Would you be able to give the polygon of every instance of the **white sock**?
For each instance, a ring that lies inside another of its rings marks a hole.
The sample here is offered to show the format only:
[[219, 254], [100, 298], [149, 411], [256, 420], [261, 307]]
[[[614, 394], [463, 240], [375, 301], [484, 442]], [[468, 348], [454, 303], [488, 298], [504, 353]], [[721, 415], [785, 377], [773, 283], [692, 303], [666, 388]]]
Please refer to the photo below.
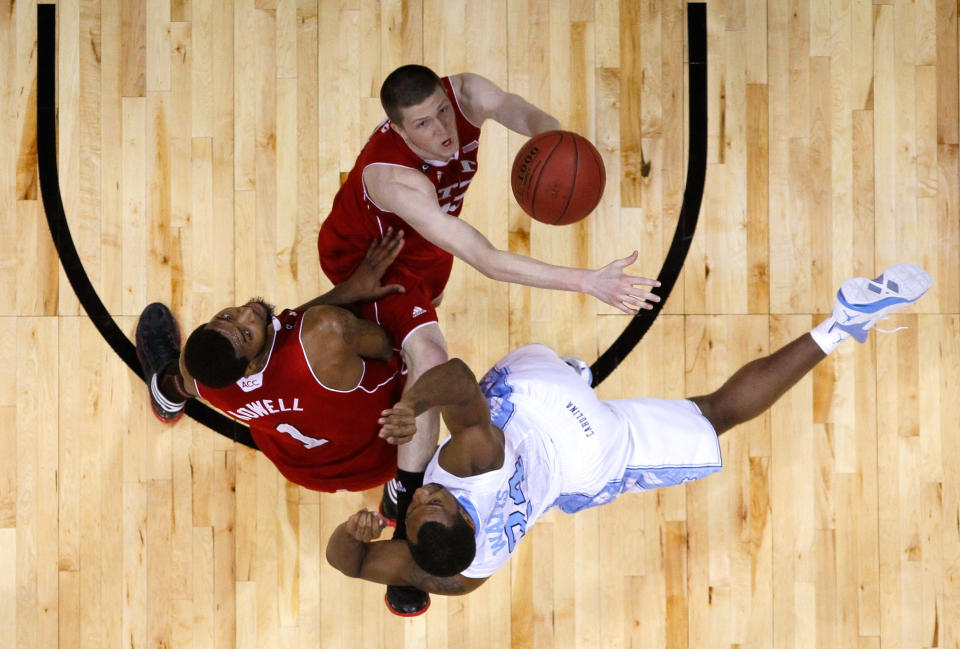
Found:
[[150, 389], [151, 393], [155, 400], [161, 404], [163, 408], [169, 411], [174, 412], [178, 411], [184, 407], [186, 401], [178, 402], [174, 402], [165, 397], [160, 390], [157, 381], [157, 374], [153, 374], [151, 378]]
[[845, 340], [850, 337], [850, 334], [835, 326], [837, 320], [831, 316], [811, 330], [810, 334], [813, 339], [821, 348], [828, 355], [832, 352]]

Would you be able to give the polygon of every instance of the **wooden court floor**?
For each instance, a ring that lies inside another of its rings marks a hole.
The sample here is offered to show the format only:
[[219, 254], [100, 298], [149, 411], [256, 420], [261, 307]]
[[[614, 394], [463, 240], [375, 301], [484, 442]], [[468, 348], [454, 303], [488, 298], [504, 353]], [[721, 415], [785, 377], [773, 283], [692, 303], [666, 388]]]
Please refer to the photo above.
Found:
[[[510, 565], [469, 598], [435, 598], [428, 615], [407, 621], [386, 614], [380, 587], [350, 581], [326, 566], [322, 552], [331, 529], [377, 493], [322, 496], [287, 484], [266, 460], [188, 420], [166, 427], [151, 416], [143, 385], [100, 338], [64, 279], [44, 220], [36, 171], [36, 2], [4, 0], [0, 9], [0, 297], [0, 556], [0, 648], [253, 649], [418, 647], [895, 649], [960, 648], [960, 186], [957, 1], [953, 0], [712, 0], [708, 3], [709, 163], [700, 223], [677, 288], [650, 332], [600, 389], [602, 397], [678, 397], [711, 391], [740, 365], [806, 332], [828, 312], [840, 282], [906, 260], [926, 266], [935, 282], [921, 303], [880, 326], [907, 329], [843, 346], [764, 416], [721, 437], [725, 471], [701, 482], [630, 497], [574, 517], [552, 513], [532, 529]], [[75, 0], [58, 3], [59, 182], [70, 227], [87, 272], [109, 312], [131, 337], [140, 310], [151, 301], [168, 302], [188, 330], [215, 310], [260, 294], [281, 307], [296, 305], [329, 287], [319, 270], [314, 240], [333, 195], [380, 115], [378, 84], [398, 64], [423, 61], [441, 73], [475, 71], [530, 99], [599, 145], [609, 180], [601, 207], [581, 225], [557, 229], [530, 222], [508, 194], [508, 164], [525, 139], [492, 124], [484, 130], [478, 174], [462, 215], [499, 246], [558, 264], [598, 266], [639, 249], [638, 274], [659, 272], [682, 202], [688, 145], [684, 1], [668, 0]], [[593, 361], [626, 326], [627, 318], [587, 297], [496, 284], [458, 262], [440, 316], [451, 352], [481, 371], [512, 347], [537, 340]]]

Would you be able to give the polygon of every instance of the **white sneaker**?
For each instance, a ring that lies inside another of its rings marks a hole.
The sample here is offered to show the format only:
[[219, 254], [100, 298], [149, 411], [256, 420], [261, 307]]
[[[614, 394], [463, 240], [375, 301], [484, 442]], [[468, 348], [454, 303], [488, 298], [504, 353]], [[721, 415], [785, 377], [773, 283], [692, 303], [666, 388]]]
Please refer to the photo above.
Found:
[[878, 277], [872, 280], [865, 278], [853, 278], [844, 282], [838, 292], [828, 332], [839, 330], [847, 333], [859, 342], [864, 343], [871, 328], [888, 314], [918, 300], [932, 285], [931, 277], [924, 269], [912, 264], [899, 264], [889, 268]]

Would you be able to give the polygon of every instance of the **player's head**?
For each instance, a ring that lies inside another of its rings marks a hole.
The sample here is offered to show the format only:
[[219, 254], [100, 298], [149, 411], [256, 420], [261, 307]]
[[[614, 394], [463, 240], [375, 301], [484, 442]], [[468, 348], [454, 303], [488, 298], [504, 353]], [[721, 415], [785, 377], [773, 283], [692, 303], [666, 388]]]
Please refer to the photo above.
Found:
[[391, 121], [391, 128], [401, 135], [414, 152], [426, 159], [445, 161], [454, 155], [459, 148], [459, 142], [453, 106], [438, 76], [429, 68], [418, 65], [405, 65], [393, 71], [383, 83], [380, 94], [383, 107]]
[[475, 533], [473, 521], [457, 500], [447, 489], [437, 484], [428, 484], [415, 491], [406, 515], [407, 537], [412, 557], [419, 567], [428, 573], [436, 576], [447, 577], [459, 574], [471, 564], [476, 552]]
[[259, 298], [253, 298], [243, 305], [222, 309], [209, 322], [193, 331], [184, 345], [183, 356], [187, 371], [200, 383], [211, 388], [222, 388], [240, 379], [263, 355], [270, 340], [269, 329], [272, 323], [275, 308]]

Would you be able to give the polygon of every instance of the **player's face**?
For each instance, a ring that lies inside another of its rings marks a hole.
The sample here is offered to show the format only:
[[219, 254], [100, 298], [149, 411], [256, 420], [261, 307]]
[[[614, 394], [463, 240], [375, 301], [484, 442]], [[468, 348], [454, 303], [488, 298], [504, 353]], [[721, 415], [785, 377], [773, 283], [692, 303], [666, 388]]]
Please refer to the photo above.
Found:
[[443, 161], [450, 159], [459, 150], [459, 142], [453, 106], [442, 86], [438, 86], [434, 93], [421, 103], [401, 110], [403, 118], [397, 129], [414, 152], [425, 159]]
[[238, 356], [251, 360], [259, 355], [268, 341], [268, 326], [272, 324], [273, 312], [273, 307], [259, 298], [253, 298], [243, 305], [225, 308], [218, 312], [207, 324], [207, 328], [215, 330], [228, 338], [233, 344]]
[[415, 543], [420, 526], [428, 522], [438, 522], [446, 526], [452, 525], [457, 516], [464, 516], [472, 526], [472, 521], [463, 511], [456, 499], [447, 489], [436, 483], [432, 483], [423, 486], [415, 491], [407, 511], [406, 519], [408, 538]]

